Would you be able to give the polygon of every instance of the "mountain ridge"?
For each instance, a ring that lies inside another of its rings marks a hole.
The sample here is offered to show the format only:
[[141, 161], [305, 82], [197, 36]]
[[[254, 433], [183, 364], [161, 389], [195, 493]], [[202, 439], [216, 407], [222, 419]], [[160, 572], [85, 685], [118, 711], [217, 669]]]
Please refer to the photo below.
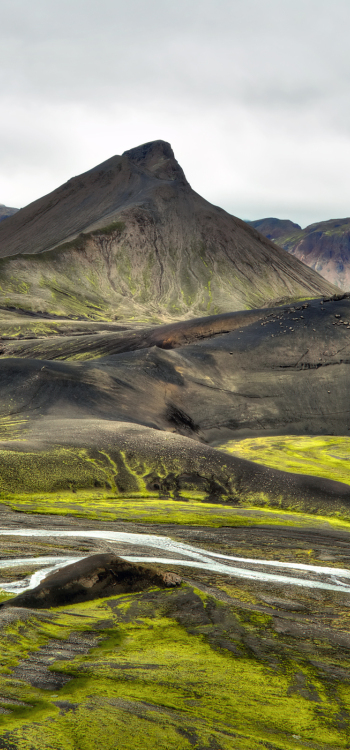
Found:
[[249, 222], [258, 231], [320, 274], [329, 281], [345, 291], [350, 291], [350, 218], [338, 219], [332, 219], [311, 224], [303, 229], [298, 225], [286, 220], [281, 220], [272, 217]]

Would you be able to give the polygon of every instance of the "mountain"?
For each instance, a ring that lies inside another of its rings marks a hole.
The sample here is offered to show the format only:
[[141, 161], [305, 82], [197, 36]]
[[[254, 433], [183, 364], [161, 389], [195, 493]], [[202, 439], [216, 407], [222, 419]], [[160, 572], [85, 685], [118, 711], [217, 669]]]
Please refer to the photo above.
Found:
[[275, 242], [281, 237], [288, 236], [296, 232], [300, 232], [301, 228], [299, 225], [289, 220], [282, 220], [272, 217], [251, 221], [246, 221], [249, 225], [254, 227], [258, 232], [272, 241]]
[[[0, 702], [1, 748], [147, 749], [292, 748], [343, 748], [350, 723], [348, 685], [349, 553], [350, 483], [334, 480], [333, 466], [347, 462], [350, 424], [350, 294], [333, 294], [337, 288], [248, 225], [205, 201], [191, 189], [168, 144], [156, 141], [115, 157], [15, 214], [0, 224], [0, 559]], [[337, 437], [324, 477], [282, 470], [260, 464], [227, 452], [227, 441], [271, 435], [306, 435], [313, 446], [334, 432]], [[146, 574], [143, 563], [158, 565]]]
[[350, 291], [350, 218], [329, 220], [312, 224], [302, 230], [300, 226], [289, 221], [272, 218], [247, 222], [261, 233], [320, 274], [326, 279], [338, 287], [346, 291]]
[[168, 143], [155, 141], [127, 151], [121, 156], [115, 156], [19, 211], [0, 226], [1, 306], [50, 315], [90, 319], [160, 322], [263, 306], [301, 298], [332, 294], [337, 290], [316, 273], [288, 255], [241, 220], [212, 205], [192, 190]]
[[0, 204], [0, 222], [8, 218], [18, 212], [19, 209], [15, 208], [8, 207], [2, 204]]

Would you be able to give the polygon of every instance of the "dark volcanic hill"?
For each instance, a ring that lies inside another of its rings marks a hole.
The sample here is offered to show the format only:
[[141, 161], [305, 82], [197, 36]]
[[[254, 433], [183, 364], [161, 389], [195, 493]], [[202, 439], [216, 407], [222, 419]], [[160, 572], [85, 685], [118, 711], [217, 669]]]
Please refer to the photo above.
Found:
[[289, 221], [269, 218], [248, 222], [261, 233], [320, 274], [326, 279], [340, 288], [349, 291], [350, 287], [350, 218], [330, 220], [313, 224], [302, 230], [300, 226]]
[[300, 500], [304, 509], [337, 507], [350, 508], [350, 489], [345, 485], [260, 467], [211, 447], [229, 438], [273, 434], [349, 434], [350, 300], [345, 295], [339, 299], [316, 300], [287, 306], [213, 316], [143, 330], [107, 332], [5, 342], [0, 365], [0, 488], [3, 493], [65, 491], [72, 487], [117, 486], [119, 492], [174, 492], [199, 491], [212, 500], [223, 496], [235, 503], [256, 491]]
[[53, 192], [22, 209], [0, 226], [1, 306], [60, 316], [108, 320], [120, 319], [158, 322], [263, 306], [267, 304], [334, 293], [334, 287], [294, 258], [290, 257], [239, 219], [212, 205], [192, 190], [169, 145], [162, 141], [155, 141], [115, 156], [82, 175], [73, 178]]
[[11, 207], [8, 207], [2, 204], [0, 204], [0, 222], [8, 218], [18, 212], [19, 209]]

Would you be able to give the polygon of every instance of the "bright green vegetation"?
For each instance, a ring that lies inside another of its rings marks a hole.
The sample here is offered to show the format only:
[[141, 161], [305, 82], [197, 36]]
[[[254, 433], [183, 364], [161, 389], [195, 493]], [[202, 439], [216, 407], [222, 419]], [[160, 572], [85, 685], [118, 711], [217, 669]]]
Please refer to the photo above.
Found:
[[[204, 473], [201, 490], [197, 489], [190, 478], [178, 486], [177, 477], [182, 474], [181, 466], [172, 460], [154, 456], [147, 461], [139, 459], [132, 453], [111, 448], [99, 451], [72, 447], [61, 447], [45, 451], [0, 450], [0, 502], [18, 511], [81, 516], [91, 518], [153, 523], [172, 523], [209, 526], [271, 524], [309, 525], [323, 523], [347, 527], [350, 522], [350, 513], [346, 505], [334, 500], [331, 504], [271, 494], [236, 490], [234, 473], [224, 466], [220, 478], [227, 487], [212, 504], [205, 469], [196, 468]], [[25, 448], [26, 422], [4, 419], [0, 424], [0, 436], [22, 441]], [[162, 491], [162, 481], [168, 487]]]
[[13, 598], [13, 594], [10, 594], [1, 589], [1, 586], [0, 589], [0, 602], [4, 601], [8, 599]]
[[124, 521], [149, 524], [174, 524], [210, 527], [231, 526], [254, 526], [262, 524], [301, 527], [326, 526], [350, 530], [350, 522], [340, 516], [326, 516], [291, 511], [259, 505], [259, 499], [252, 498], [243, 507], [239, 508], [217, 503], [213, 504], [202, 501], [198, 493], [187, 493], [187, 499], [158, 498], [158, 492], [144, 497], [141, 493], [118, 496], [99, 490], [79, 490], [75, 492], [4, 494], [0, 495], [0, 502], [15, 511], [30, 513], [65, 515], [108, 521]]
[[[176, 591], [167, 592], [155, 590], [141, 594], [127, 595], [50, 610], [50, 620], [40, 612], [25, 622], [12, 622], [3, 632], [0, 647], [0, 690], [5, 710], [11, 708], [11, 713], [0, 716], [1, 736], [20, 750], [31, 750], [36, 747], [46, 750], [134, 750], [142, 745], [142, 750], [188, 750], [195, 748], [226, 750], [297, 750], [305, 745], [323, 750], [347, 749], [346, 728], [349, 723], [350, 690], [340, 683], [328, 684], [324, 671], [312, 665], [295, 644], [290, 645], [274, 630], [272, 616], [225, 605], [186, 586]], [[12, 668], [34, 652], [40, 663], [40, 647], [49, 645], [52, 638], [64, 643], [73, 631], [81, 638], [94, 634], [101, 640], [97, 646], [70, 660], [51, 661], [50, 671], [64, 673], [72, 678], [66, 685], [49, 690], [41, 689], [11, 675]], [[262, 639], [275, 642], [274, 664], [248, 646]], [[21, 702], [11, 706], [11, 699]], [[338, 663], [336, 652], [331, 657]], [[323, 650], [318, 648], [319, 660]]]
[[221, 449], [240, 457], [281, 470], [323, 477], [350, 484], [350, 437], [343, 437], [319, 436], [315, 437], [303, 436], [279, 436], [277, 437], [262, 437], [237, 441], [231, 441], [220, 446]]

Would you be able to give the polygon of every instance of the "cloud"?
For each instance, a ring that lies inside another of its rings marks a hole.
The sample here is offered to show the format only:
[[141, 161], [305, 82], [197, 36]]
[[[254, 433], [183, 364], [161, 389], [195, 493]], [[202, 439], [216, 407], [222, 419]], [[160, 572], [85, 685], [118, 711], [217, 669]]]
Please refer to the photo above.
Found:
[[128, 5], [120, 0], [58, 0], [57, 4], [41, 0], [2, 0], [0, 38], [0, 202], [20, 206], [55, 188], [58, 184], [114, 154], [154, 138], [169, 140], [192, 185], [208, 199], [245, 218], [259, 218], [264, 215], [282, 215], [302, 223], [349, 214], [350, 118], [348, 36], [350, 5], [342, 0], [264, 0], [176, 0], [129, 0]]

